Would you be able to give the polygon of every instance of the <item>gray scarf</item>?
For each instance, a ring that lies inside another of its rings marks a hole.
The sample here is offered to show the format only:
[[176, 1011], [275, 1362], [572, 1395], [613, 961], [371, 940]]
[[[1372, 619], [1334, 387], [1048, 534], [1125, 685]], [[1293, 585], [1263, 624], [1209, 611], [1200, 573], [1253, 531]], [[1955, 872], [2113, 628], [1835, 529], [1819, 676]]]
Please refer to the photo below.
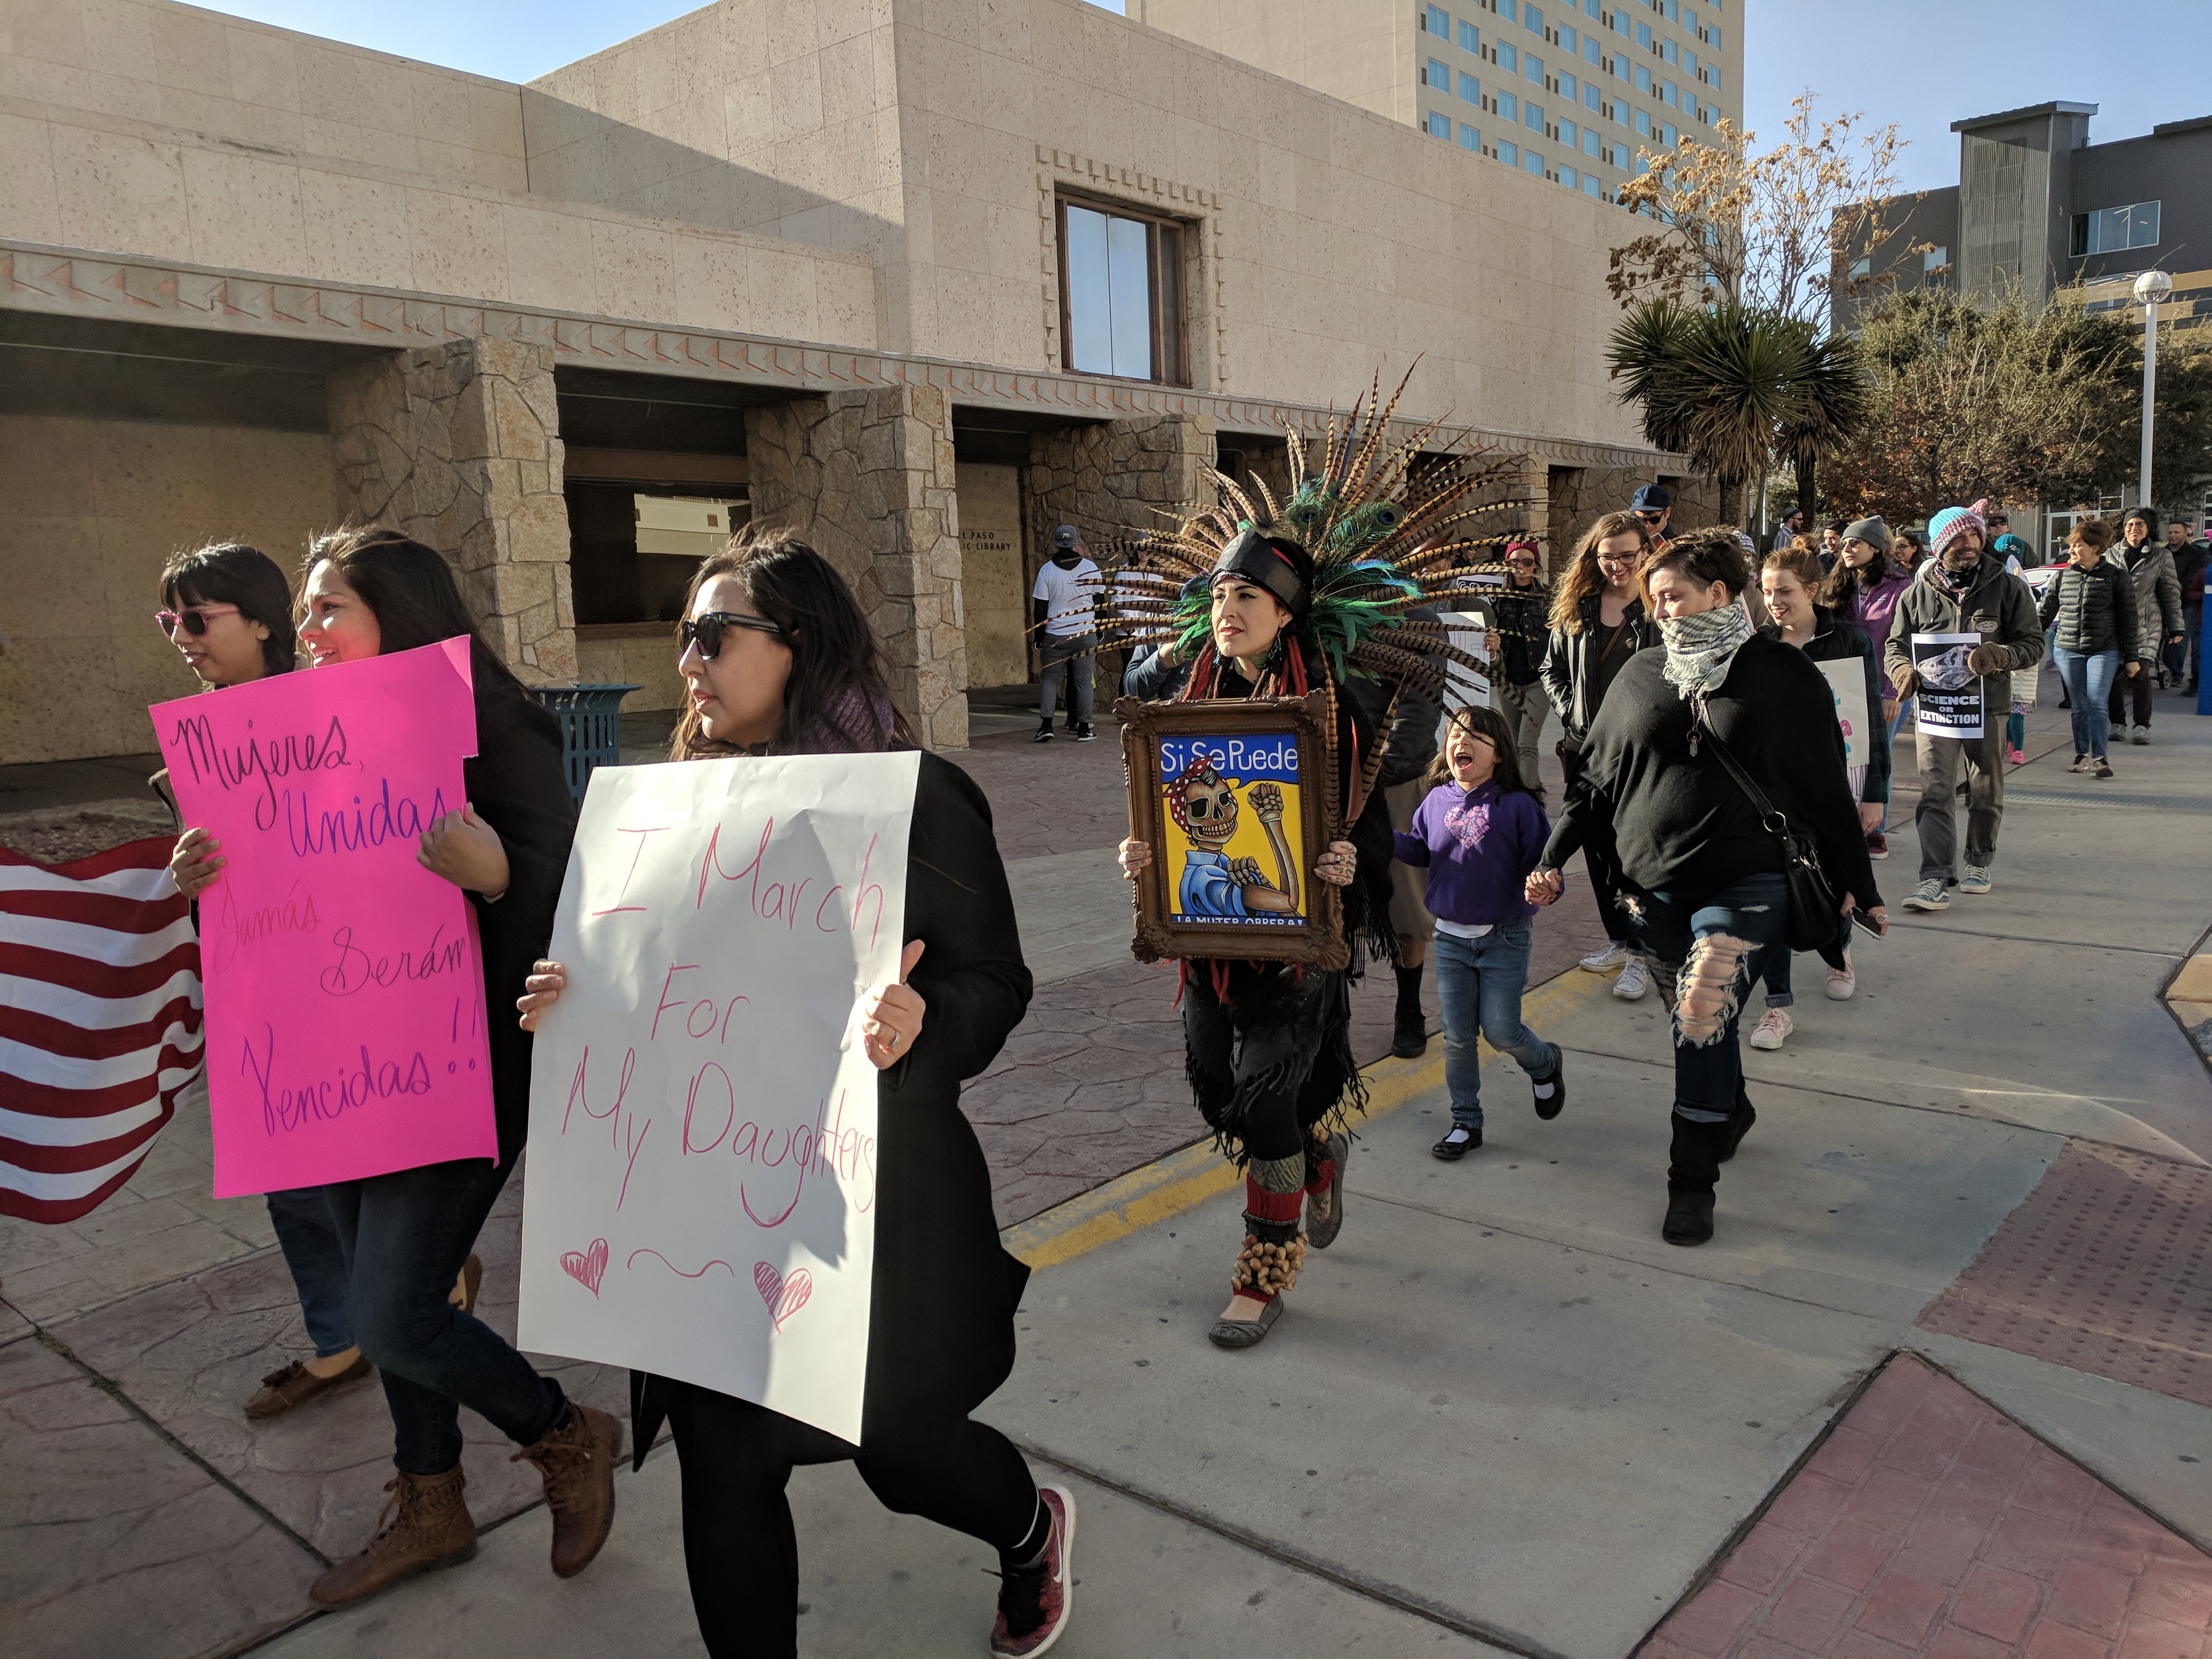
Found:
[[1730, 603], [1696, 615], [1662, 619], [1657, 624], [1666, 653], [1663, 678], [1691, 704], [1699, 726], [1705, 724], [1706, 699], [1724, 682], [1738, 649], [1754, 634], [1748, 617], [1741, 605]]

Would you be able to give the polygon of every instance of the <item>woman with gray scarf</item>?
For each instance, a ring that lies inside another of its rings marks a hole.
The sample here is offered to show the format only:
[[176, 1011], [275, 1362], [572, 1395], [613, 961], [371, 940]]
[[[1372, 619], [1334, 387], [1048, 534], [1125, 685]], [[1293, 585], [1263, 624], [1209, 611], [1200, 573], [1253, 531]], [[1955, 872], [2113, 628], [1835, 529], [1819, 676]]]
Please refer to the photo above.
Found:
[[1801, 650], [1757, 635], [1738, 600], [1749, 583], [1748, 563], [1733, 532], [1702, 532], [1670, 543], [1643, 571], [1646, 603], [1663, 643], [1635, 657], [1605, 702], [1584, 745], [1585, 765], [1526, 892], [1532, 902], [1550, 904], [1561, 892], [1560, 866], [1585, 846], [1612, 854], [1622, 875], [1621, 902], [1638, 953], [1650, 960], [1672, 1013], [1676, 1069], [1664, 1239], [1678, 1245], [1699, 1245], [1712, 1236], [1717, 1177], [1757, 1117], [1744, 1086], [1737, 1027], [1741, 1006], [1768, 951], [1788, 949], [1789, 896], [1784, 848], [1715, 752], [1722, 744], [1796, 831], [1810, 836], [1845, 912], [1857, 907], [1880, 932], [1887, 927], [1845, 772], [1844, 744], [1827, 681]]

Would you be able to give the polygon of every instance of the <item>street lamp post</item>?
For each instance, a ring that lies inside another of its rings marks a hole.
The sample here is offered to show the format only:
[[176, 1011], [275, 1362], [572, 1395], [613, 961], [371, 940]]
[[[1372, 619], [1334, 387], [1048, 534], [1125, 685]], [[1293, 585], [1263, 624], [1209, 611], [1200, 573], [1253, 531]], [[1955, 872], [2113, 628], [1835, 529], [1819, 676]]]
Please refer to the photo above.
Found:
[[2160, 303], [2170, 295], [2173, 285], [2168, 273], [2154, 268], [2140, 274], [2133, 287], [2134, 298], [2145, 310], [2145, 358], [2139, 459], [2139, 505], [2150, 508], [2153, 482], [2152, 447], [2155, 381], [2158, 309]]

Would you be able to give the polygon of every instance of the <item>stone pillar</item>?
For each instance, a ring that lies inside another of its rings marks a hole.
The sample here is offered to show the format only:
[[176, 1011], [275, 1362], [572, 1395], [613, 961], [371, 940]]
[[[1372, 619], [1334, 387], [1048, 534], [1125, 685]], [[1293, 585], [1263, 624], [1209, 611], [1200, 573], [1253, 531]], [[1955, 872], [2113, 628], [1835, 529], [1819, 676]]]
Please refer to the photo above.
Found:
[[745, 410], [753, 519], [788, 526], [829, 559], [851, 583], [891, 662], [894, 696], [915, 720], [918, 735], [932, 750], [968, 746], [966, 650], [956, 473], [949, 400], [939, 387], [901, 387], [842, 392]]
[[462, 591], [489, 646], [525, 682], [574, 681], [577, 672], [562, 463], [551, 348], [492, 338], [392, 353], [330, 376], [330, 411], [339, 505], [350, 519], [392, 525], [441, 551], [453, 566]]
[[1213, 422], [1186, 416], [1157, 416], [1042, 430], [1030, 437], [1030, 489], [1039, 520], [1038, 548], [1048, 546], [1050, 529], [1059, 523], [1074, 524], [1088, 540], [1105, 541], [1118, 533], [1170, 527], [1175, 509], [1196, 504], [1201, 500], [1200, 465], [1212, 465], [1217, 449]]

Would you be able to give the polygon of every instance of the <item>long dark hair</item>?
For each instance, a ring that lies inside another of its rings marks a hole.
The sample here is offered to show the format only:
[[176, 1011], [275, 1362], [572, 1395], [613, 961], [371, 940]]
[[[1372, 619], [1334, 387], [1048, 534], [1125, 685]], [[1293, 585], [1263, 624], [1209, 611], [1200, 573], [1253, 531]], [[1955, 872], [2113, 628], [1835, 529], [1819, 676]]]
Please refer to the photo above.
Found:
[[1600, 544], [1618, 536], [1634, 534], [1641, 538], [1639, 559], [1650, 551], [1650, 528], [1633, 513], [1616, 512], [1601, 516], [1577, 541], [1565, 574], [1555, 585], [1548, 620], [1550, 626], [1571, 634], [1582, 631], [1582, 605], [1604, 587], [1604, 577], [1596, 562]]
[[[1875, 546], [1875, 556], [1862, 566], [1854, 566], [1845, 555], [1839, 553], [1819, 587], [1815, 601], [1826, 608], [1848, 611], [1856, 595], [1863, 589], [1870, 589], [1895, 574], [1907, 574], [1890, 549]], [[1893, 537], [1892, 548], [1903, 538]]]
[[173, 556], [160, 577], [160, 591], [164, 605], [179, 610], [203, 605], [233, 605], [247, 621], [260, 623], [270, 631], [261, 645], [265, 675], [288, 672], [298, 665], [291, 590], [281, 568], [265, 554], [244, 544], [220, 543]]
[[489, 690], [524, 690], [520, 681], [484, 641], [444, 556], [392, 526], [349, 526], [315, 538], [304, 562], [303, 578], [319, 564], [329, 562], [375, 615], [380, 635], [380, 655], [411, 649], [465, 635], [470, 639], [473, 680], [479, 697]]
[[1524, 778], [1519, 767], [1516, 740], [1504, 714], [1488, 707], [1469, 705], [1453, 711], [1445, 735], [1422, 781], [1425, 789], [1456, 783], [1446, 757], [1450, 726], [1460, 726], [1490, 741], [1496, 754], [1496, 763], [1489, 781], [1497, 786], [1501, 798], [1516, 792], [1542, 799], [1541, 786]]
[[[793, 655], [781, 715], [766, 750], [771, 755], [913, 749], [921, 746], [908, 720], [891, 696], [883, 648], [850, 586], [829, 561], [788, 529], [755, 523], [733, 534], [727, 551], [703, 561], [686, 591], [682, 614], [688, 619], [702, 588], [720, 577], [736, 580], [758, 613], [778, 626]], [[743, 750], [707, 737], [696, 707], [688, 706], [671, 737], [670, 755], [674, 760], [732, 755]]]

